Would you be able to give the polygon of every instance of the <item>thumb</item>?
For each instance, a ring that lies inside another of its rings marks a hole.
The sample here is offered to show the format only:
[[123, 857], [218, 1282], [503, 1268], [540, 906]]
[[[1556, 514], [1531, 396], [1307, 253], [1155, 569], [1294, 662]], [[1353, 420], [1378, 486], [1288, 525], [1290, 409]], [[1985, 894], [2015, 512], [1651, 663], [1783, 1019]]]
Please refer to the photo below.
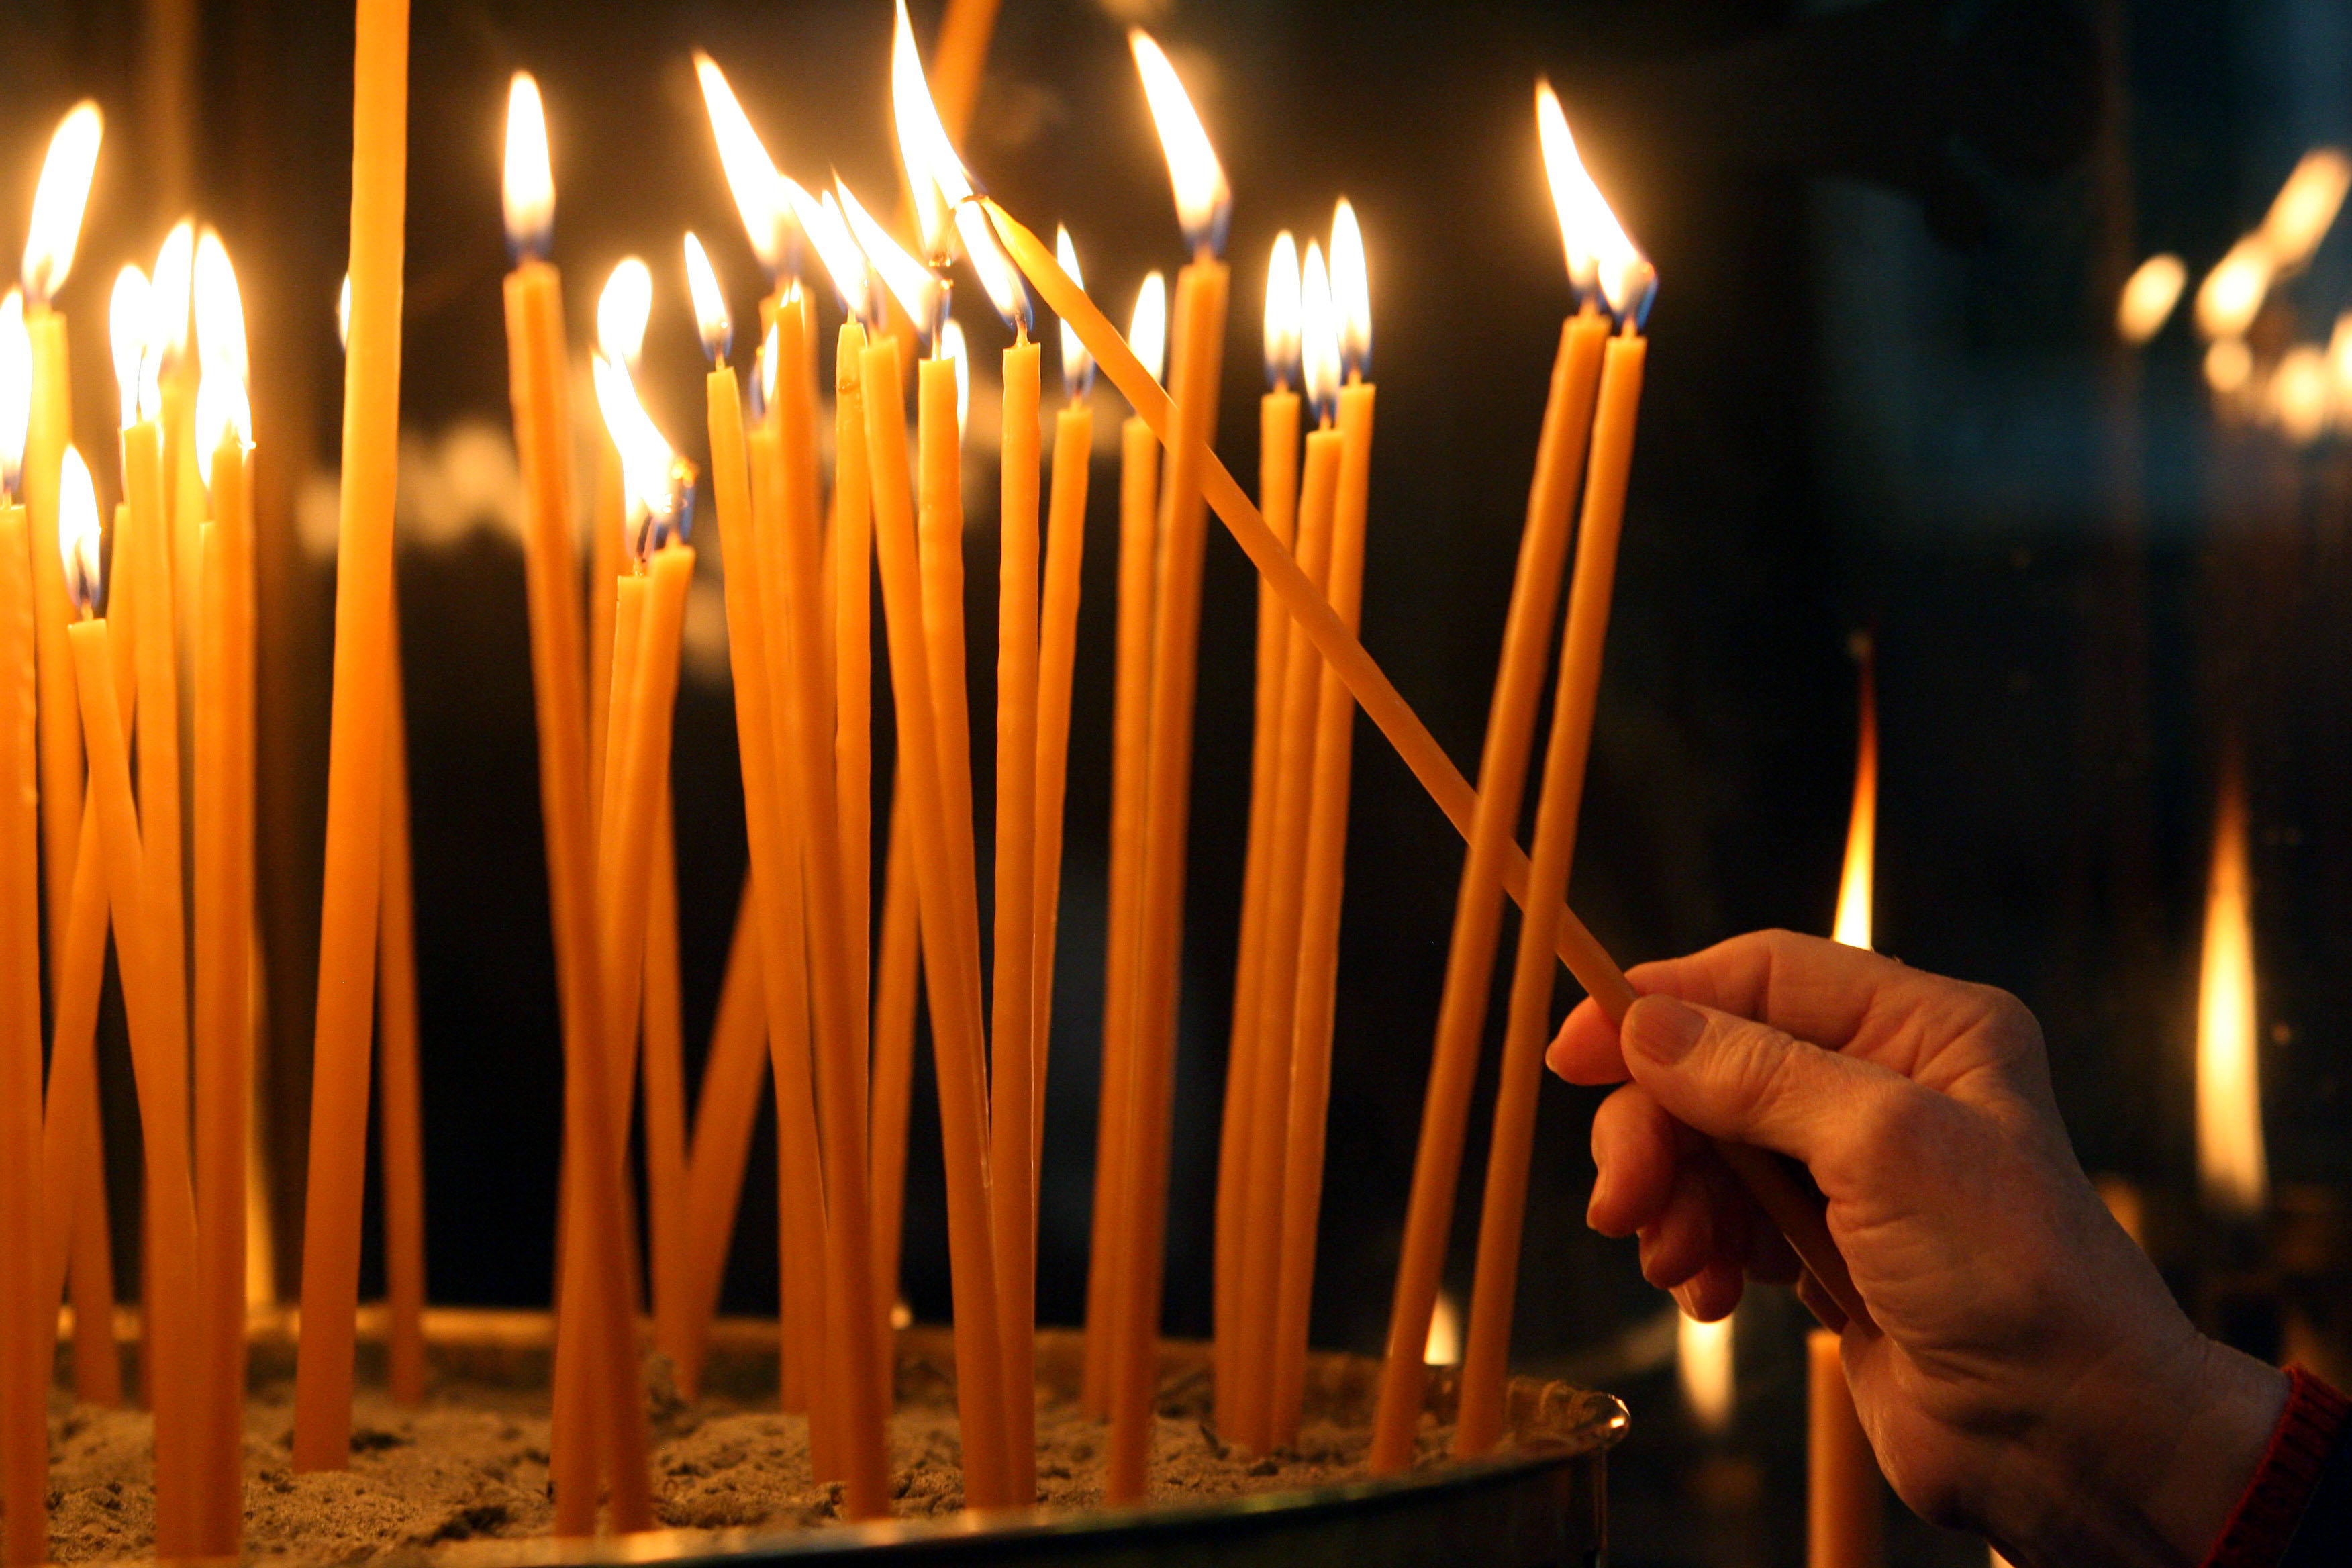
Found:
[[1633, 1078], [1675, 1119], [1709, 1136], [1771, 1149], [1815, 1167], [1905, 1096], [1922, 1091], [1878, 1064], [1821, 1048], [1764, 1024], [1656, 994], [1636, 1001], [1621, 1026], [1625, 1059]]

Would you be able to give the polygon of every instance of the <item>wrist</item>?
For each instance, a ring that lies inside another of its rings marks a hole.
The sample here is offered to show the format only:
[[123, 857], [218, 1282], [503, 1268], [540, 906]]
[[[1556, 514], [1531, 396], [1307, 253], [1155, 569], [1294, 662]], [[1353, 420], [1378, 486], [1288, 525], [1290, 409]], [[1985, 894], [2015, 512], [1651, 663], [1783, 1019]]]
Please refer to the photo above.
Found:
[[2184, 1321], [2151, 1353], [2105, 1355], [2070, 1388], [2037, 1441], [2020, 1446], [2019, 1458], [2028, 1473], [2008, 1477], [2024, 1508], [2000, 1534], [2019, 1546], [2021, 1563], [2106, 1563], [2189, 1568], [2203, 1563], [2256, 1470], [2288, 1395], [2287, 1379], [2278, 1370], [2197, 1334]]

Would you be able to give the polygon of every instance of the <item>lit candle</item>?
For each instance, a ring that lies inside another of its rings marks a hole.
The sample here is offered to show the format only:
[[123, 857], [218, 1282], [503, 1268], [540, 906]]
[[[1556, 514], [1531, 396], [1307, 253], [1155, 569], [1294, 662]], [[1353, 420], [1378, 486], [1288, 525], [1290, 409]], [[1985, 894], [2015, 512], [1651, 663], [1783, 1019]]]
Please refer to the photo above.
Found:
[[1856, 633], [1853, 645], [1859, 667], [1859, 721], [1855, 779], [1848, 837], [1833, 922], [1833, 940], [1861, 949], [1873, 947], [1874, 873], [1878, 788], [1878, 748], [1874, 649], [1868, 633]]
[[[68, 111], [50, 141], [32, 209], [22, 268], [24, 318], [31, 343], [32, 385], [21, 488], [29, 530], [37, 623], [41, 809], [46, 907], [49, 930], [66, 929], [82, 797], [82, 745], [72, 663], [65, 635], [71, 614], [58, 562], [58, 488], [61, 454], [70, 438], [71, 404], [67, 320], [50, 302], [70, 273], [103, 131], [99, 106], [87, 99]], [[62, 952], [52, 953], [53, 985]]]
[[[946, 1176], [958, 1404], [967, 1504], [995, 1507], [1006, 1495], [1005, 1400], [987, 1185], [982, 1017], [981, 1012], [975, 916], [959, 906], [959, 886], [951, 856], [935, 686], [915, 499], [909, 486], [902, 370], [897, 340], [885, 336], [865, 349], [861, 360], [876, 544], [898, 739], [899, 783], [912, 839], [924, 981], [930, 1002]], [[845, 215], [872, 266], [913, 321], [933, 318], [932, 282], [920, 266], [895, 245], [845, 185], [837, 184]]]
[[31, 563], [20, 491], [31, 374], [21, 297], [12, 291], [0, 309], [0, 678], [11, 696], [7, 720], [0, 728], [0, 986], [7, 996], [0, 1020], [0, 1254], [16, 1261], [0, 1280], [0, 1561], [12, 1568], [30, 1568], [47, 1561], [47, 1496], [48, 1452], [47, 1409], [57, 1293], [47, 1258], [44, 1235], [44, 1147], [41, 1020], [35, 624]]
[[[762, 997], [779, 1122], [780, 1348], [783, 1408], [810, 1409], [805, 1366], [822, 1338], [823, 1193], [811, 1073], [804, 929], [796, 821], [783, 805], [779, 782], [767, 642], [772, 621], [759, 573], [752, 488], [739, 394], [731, 372], [707, 381], [714, 500], [720, 541], [727, 623]], [[764, 374], [772, 374], [777, 358], [772, 329], [760, 356]], [[761, 492], [756, 502], [764, 510], [776, 499]], [[829, 1432], [812, 1415], [813, 1442], [821, 1429]]]
[[184, 350], [193, 241], [188, 230], [175, 227], [157, 260], [164, 286], [148, 291], [138, 420], [122, 433], [127, 523], [111, 560], [118, 587], [137, 612], [131, 656], [136, 692], [136, 780], [141, 810], [143, 943], [158, 993], [159, 1016], [167, 1044], [165, 1095], [186, 1114], [189, 1025], [181, 852], [181, 786], [177, 645], [182, 606], [175, 602], [167, 474], [163, 467], [162, 383], [176, 345]]
[[[814, 425], [813, 313], [796, 283], [774, 315], [778, 384], [771, 417], [778, 433], [782, 506], [775, 542], [782, 571], [782, 640], [769, 643], [770, 668], [783, 699], [786, 795], [807, 827], [803, 843], [814, 1054], [826, 1190], [826, 1374], [839, 1383], [840, 1450], [851, 1518], [887, 1516], [889, 1498], [880, 1393], [878, 1317], [871, 1303], [871, 1217], [867, 1192], [865, 1061], [861, 1058], [845, 923], [826, 647], [824, 644]], [[763, 587], [780, 580], [767, 574], [769, 545], [763, 542]]]
[[[1138, 887], [1144, 814], [1159, 479], [1158, 439], [1147, 420], [1131, 414], [1122, 424], [1119, 554], [1115, 663], [1109, 870], [1097, 1161], [1092, 1213], [1082, 1407], [1097, 1418], [1108, 1415], [1118, 1275], [1129, 1249], [1123, 1238], [1127, 1210], [1122, 1204], [1129, 1124], [1127, 1115], [1135, 969]], [[1129, 335], [1131, 351], [1156, 387], [1164, 366], [1167, 320], [1165, 279], [1153, 270], [1139, 290]]]
[[393, 605], [393, 512], [396, 486], [401, 310], [406, 153], [408, 11], [406, 0], [357, 0], [350, 268], [352, 303], [346, 366], [327, 816], [301, 1297], [303, 1331], [298, 1351], [293, 1464], [300, 1471], [345, 1468], [349, 1451], [377, 916], [379, 908]]
[[1127, 1097], [1133, 1131], [1119, 1199], [1128, 1208], [1127, 1256], [1120, 1272], [1112, 1400], [1113, 1434], [1106, 1497], [1116, 1502], [1145, 1496], [1162, 1274], [1193, 720], [1205, 516], [1201, 458], [1215, 431], [1229, 273], [1220, 257], [1230, 209], [1230, 189], [1196, 113], [1163, 53], [1141, 30], [1132, 30], [1130, 42], [1169, 162], [1180, 217], [1193, 256], [1176, 282], [1171, 386], [1181, 438], [1172, 445], [1160, 517], [1160, 562], [1153, 637], [1145, 820], [1139, 888], [1139, 959], [1131, 1022], [1135, 1058]]
[[201, 535], [193, 742], [195, 1160], [205, 1362], [207, 1552], [233, 1556], [241, 1540], [243, 1422], [246, 1361], [247, 1194], [252, 1086], [250, 989], [254, 858], [254, 663], [250, 467], [251, 430], [243, 309], [235, 274], [217, 234], [205, 230], [193, 264], [202, 375], [191, 427], [211, 440], [200, 456], [214, 517]]
[[[1519, 553], [1479, 766], [1479, 804], [1456, 901], [1430, 1079], [1390, 1329], [1372, 1460], [1384, 1469], [1398, 1469], [1408, 1460], [1421, 1402], [1421, 1345], [1442, 1269], [1489, 991], [1504, 906], [1496, 865], [1517, 847], [1517, 827], [1552, 623], [1569, 545], [1569, 518], [1584, 460], [1608, 321], [1591, 306], [1597, 268], [1596, 201], [1549, 82], [1536, 82], [1536, 122], [1572, 280], [1586, 305], [1561, 326]], [[1491, 1330], [1479, 1334], [1479, 1314], [1491, 1314], [1493, 1294], [1483, 1283], [1474, 1293], [1470, 1368], [1491, 1384]], [[1545, 1004], [1550, 1001], [1550, 968], [1545, 961]]]
[[[1276, 1106], [1287, 1110], [1281, 1163], [1265, 1168], [1278, 1198], [1274, 1210], [1280, 1247], [1270, 1393], [1272, 1442], [1278, 1447], [1296, 1447], [1301, 1416], [1318, 1220], [1320, 1209], [1349, 809], [1355, 703], [1339, 677], [1319, 663], [1311, 805], [1307, 825], [1290, 1068]], [[1329, 601], [1352, 633], [1360, 604], [1375, 394], [1369, 374], [1371, 330], [1368, 272], [1360, 231], [1350, 204], [1339, 201], [1332, 232], [1330, 284], [1338, 329], [1338, 357], [1346, 379], [1335, 395], [1340, 443], [1328, 593]]]
[[[113, 1300], [102, 1137], [96, 1081], [95, 1032], [103, 973], [109, 916], [98, 857], [95, 817], [84, 809], [71, 875], [68, 922], [61, 936], [53, 935], [53, 1039], [44, 1128], [45, 1303], [55, 1304], [70, 1279], [75, 1311], [74, 1362], [76, 1398], [110, 1406], [121, 1399], [120, 1360], [110, 1327]], [[135, 417], [145, 303], [135, 267], [118, 279], [118, 376], [128, 419]], [[0, 393], [30, 401], [31, 355], [20, 292], [13, 289], [0, 304]], [[5, 412], [10, 428], [24, 418], [19, 407]], [[121, 686], [128, 722], [131, 683]]]
[[[1029, 339], [1030, 301], [976, 208], [960, 205], [971, 190], [924, 83], [903, 0], [898, 0], [893, 57], [893, 103], [927, 250], [936, 268], [952, 258], [958, 219], [964, 248], [992, 303], [1016, 336], [1003, 358], [993, 950], [989, 1172], [1007, 1430], [1006, 1504], [1028, 1505], [1036, 1500], [1034, 1405], [1034, 1046], [1033, 1016], [1039, 569], [1040, 346]], [[968, 367], [959, 353], [950, 364], [935, 356], [920, 366], [921, 513], [928, 638], [956, 852], [961, 862], [970, 859], [969, 722], [963, 709], [960, 436], [965, 412]], [[952, 374], [956, 393], [952, 426], [940, 416], [942, 373]]]
[[[1031, 1006], [1033, 1039], [1033, 1168], [1042, 1153], [1047, 1058], [1051, 1037], [1068, 748], [1093, 425], [1087, 399], [1093, 378], [1092, 360], [1066, 323], [1059, 331], [1065, 406], [1056, 414], [1039, 637]], [[1075, 248], [1066, 229], [1057, 233], [1057, 251], [1074, 276], [1078, 268]]]
[[[686, 540], [694, 471], [677, 457], [643, 410], [625, 374], [599, 360], [595, 383], [604, 418], [623, 456], [634, 581], [643, 584], [643, 618], [634, 656], [624, 661], [617, 636], [614, 679], [629, 678], [629, 688], [614, 694], [616, 740], [608, 743], [607, 800], [598, 860], [599, 941], [605, 1039], [616, 1046], [633, 1037], [639, 1009], [647, 920], [645, 897], [667, 773], [685, 598], [695, 556]], [[628, 1430], [626, 1443], [605, 1437], [614, 1491], [625, 1466], [634, 1487], [644, 1485], [642, 1403], [629, 1413], [600, 1413], [599, 1423]], [[615, 1097], [609, 1107], [611, 1147], [618, 1151], [625, 1112], [626, 1050], [615, 1050]], [[627, 1520], [614, 1508], [616, 1528], [625, 1531], [648, 1528], [640, 1498], [632, 1499]], [[567, 1250], [582, 1242], [582, 1230], [567, 1232]], [[594, 1242], [600, 1249], [618, 1242], [617, 1233]]]
[[2268, 1205], [2268, 1177], [2262, 1118], [2245, 790], [2241, 766], [2233, 753], [2225, 763], [2217, 806], [2201, 955], [2198, 1007], [2195, 1099], [2199, 1186], [2205, 1207], [2218, 1216], [2242, 1222], [2260, 1217]]
[[877, 1372], [886, 1410], [894, 1394], [891, 1314], [897, 1300], [918, 963], [913, 869], [903, 792], [894, 785], [878, 989], [874, 984], [871, 948], [871, 610], [875, 536], [862, 362], [868, 342], [866, 323], [878, 313], [876, 288], [866, 259], [834, 193], [814, 199], [793, 181], [782, 180], [789, 205], [835, 284], [847, 317], [836, 336], [835, 528], [830, 539], [835, 764], [845, 912], [858, 1058], [871, 1063], [866, 1085], [872, 1287], [880, 1352]]
[[[59, 489], [60, 571], [79, 621], [68, 628], [89, 765], [90, 795], [121, 963], [146, 1162], [151, 1302], [198, 1300], [195, 1216], [184, 1103], [171, 1098], [174, 1087], [184, 1092], [184, 1069], [163, 1059], [173, 1047], [163, 998], [144, 951], [152, 930], [143, 916], [141, 837], [106, 622], [94, 615], [100, 592], [98, 510], [87, 468], [69, 446], [61, 458]], [[203, 1554], [202, 1473], [197, 1433], [200, 1344], [192, 1314], [157, 1310], [147, 1317], [148, 1350], [156, 1360], [150, 1384], [155, 1412], [156, 1550], [160, 1558]]]
[[[1241, 1289], [1234, 1308], [1240, 1330], [1233, 1399], [1237, 1439], [1260, 1453], [1274, 1447], [1273, 1360], [1276, 1350], [1287, 1099], [1294, 1049], [1317, 757], [1321, 660], [1305, 638], [1286, 638], [1286, 662], [1277, 727], [1273, 835], [1252, 1077], [1235, 1087], [1244, 1099]], [[1340, 373], [1328, 272], [1320, 245], [1310, 240], [1304, 267], [1301, 320], [1306, 387], [1315, 405], [1319, 427], [1308, 436], [1296, 551], [1300, 569], [1321, 595], [1334, 586], [1338, 493], [1346, 438], [1332, 426]]]
[[[619, 1247], [625, 1213], [608, 1063], [614, 1048], [604, 1037], [579, 644], [576, 578], [567, 479], [569, 441], [560, 279], [544, 257], [551, 237], [553, 193], [541, 95], [529, 75], [518, 74], [510, 87], [504, 203], [509, 239], [518, 263], [505, 283], [510, 394], [527, 507], [524, 540], [541, 788], [565, 1062], [563, 1233], [551, 1462], [559, 1536], [593, 1534], [600, 1478], [598, 1412], [641, 1409], [627, 1262]], [[643, 1425], [616, 1419], [611, 1479], [617, 1529], [643, 1528], [651, 1517], [643, 1463]]]
[[[1259, 590], [1249, 822], [1226, 1081], [1236, 1088], [1255, 1081], [1269, 879], [1287, 620], [1276, 595], [1262, 585]], [[1294, 546], [1297, 507], [1299, 394], [1293, 387], [1299, 362], [1300, 266], [1295, 239], [1286, 229], [1277, 235], [1269, 258], [1264, 327], [1267, 389], [1260, 406], [1260, 505], [1272, 532], [1287, 549]], [[1236, 1430], [1231, 1399], [1237, 1369], [1244, 1209], [1253, 1187], [1245, 1173], [1251, 1095], [1228, 1089], [1223, 1110], [1216, 1201], [1214, 1270], [1215, 1394], [1220, 1430]]]

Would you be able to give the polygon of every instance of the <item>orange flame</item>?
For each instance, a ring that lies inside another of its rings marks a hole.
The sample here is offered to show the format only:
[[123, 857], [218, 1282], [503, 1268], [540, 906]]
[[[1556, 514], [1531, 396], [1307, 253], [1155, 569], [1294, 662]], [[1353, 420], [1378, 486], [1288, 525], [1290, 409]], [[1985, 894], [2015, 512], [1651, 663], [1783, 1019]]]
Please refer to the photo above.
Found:
[[1835, 942], [1867, 950], [1873, 946], [1873, 901], [1878, 782], [1878, 750], [1874, 650], [1866, 633], [1856, 637], [1854, 650], [1861, 667], [1859, 738], [1853, 798], [1833, 932]]
[[2200, 1190], [2210, 1209], [2240, 1215], [2256, 1215], [2267, 1205], [2268, 1184], [2257, 1056], [2257, 1016], [2245, 802], [2242, 780], [2233, 761], [2224, 773], [2218, 806], [2200, 971], [2196, 1072], [2197, 1153]]
[[68, 111], [53, 134], [37, 189], [23, 259], [21, 281], [29, 306], [44, 307], [70, 274], [102, 136], [102, 118], [94, 100], [84, 100]]
[[1734, 1317], [1729, 1315], [1715, 1322], [1703, 1322], [1677, 1311], [1677, 1380], [1696, 1424], [1704, 1433], [1721, 1433], [1728, 1425], [1735, 1401]]
[[506, 135], [502, 203], [508, 241], [517, 258], [545, 259], [551, 237], [554, 193], [543, 103], [534, 78], [519, 70], [511, 79]]
[[1192, 100], [1160, 47], [1142, 28], [1130, 29], [1129, 41], [1169, 168], [1181, 226], [1195, 254], [1221, 255], [1231, 209], [1231, 189]]

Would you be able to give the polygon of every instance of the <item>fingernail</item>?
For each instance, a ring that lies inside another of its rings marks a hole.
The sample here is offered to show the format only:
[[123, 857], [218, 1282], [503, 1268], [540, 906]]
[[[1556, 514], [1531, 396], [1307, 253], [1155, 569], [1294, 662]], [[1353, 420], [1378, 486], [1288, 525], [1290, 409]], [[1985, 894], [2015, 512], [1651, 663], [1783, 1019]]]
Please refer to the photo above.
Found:
[[1669, 996], [1653, 994], [1639, 1001], [1628, 1016], [1624, 1035], [1627, 1045], [1646, 1058], [1663, 1065], [1672, 1065], [1684, 1059], [1700, 1040], [1706, 1026], [1705, 1017], [1696, 1010]]

